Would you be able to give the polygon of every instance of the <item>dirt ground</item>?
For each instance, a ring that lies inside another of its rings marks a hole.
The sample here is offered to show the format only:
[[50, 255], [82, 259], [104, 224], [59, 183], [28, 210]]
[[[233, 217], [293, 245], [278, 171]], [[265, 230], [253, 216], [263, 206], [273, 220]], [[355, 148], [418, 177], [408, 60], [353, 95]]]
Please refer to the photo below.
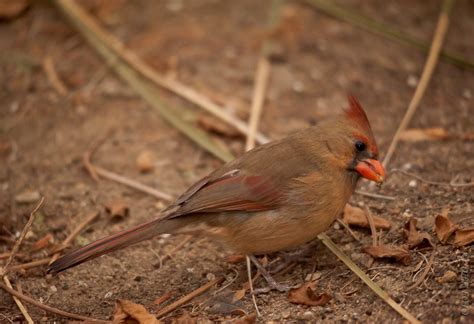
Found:
[[[104, 66], [103, 62], [49, 2], [38, 1], [18, 19], [0, 22], [0, 236], [0, 253], [11, 251], [13, 234], [21, 232], [36, 202], [19, 202], [22, 193], [36, 191], [46, 198], [16, 264], [43, 258], [45, 251], [31, 253], [31, 244], [50, 232], [58, 243], [91, 212], [101, 211], [100, 218], [76, 239], [75, 247], [154, 217], [163, 206], [156, 199], [108, 180], [94, 181], [83, 168], [82, 156], [98, 138], [106, 138], [94, 157], [96, 164], [175, 195], [221, 164], [166, 123], [160, 116]], [[345, 106], [347, 93], [357, 94], [369, 116], [382, 153], [386, 150], [411, 97], [425, 60], [425, 53], [362, 30], [328, 16], [300, 1], [288, 1], [282, 8], [282, 23], [275, 37], [279, 42], [279, 61], [272, 63], [270, 84], [260, 130], [272, 138], [278, 138], [313, 123]], [[259, 1], [172, 0], [162, 1], [80, 1], [97, 19], [158, 71], [170, 74], [246, 118], [252, 92], [255, 69], [268, 13], [269, 2]], [[418, 220], [419, 229], [428, 232], [438, 244], [432, 268], [423, 284], [409, 291], [433, 249], [412, 250], [412, 262], [406, 266], [386, 260], [377, 260], [369, 267], [370, 258], [362, 248], [371, 244], [370, 230], [354, 229], [362, 242], [357, 242], [337, 223], [326, 233], [398, 302], [425, 323], [474, 322], [473, 246], [457, 247], [451, 244], [440, 245], [433, 230], [434, 218], [447, 208], [452, 219], [463, 227], [474, 226], [472, 187], [434, 186], [394, 172], [376, 193], [397, 197], [393, 202], [354, 195], [351, 203], [368, 205], [374, 214], [390, 220], [394, 226], [381, 237], [385, 244], [400, 244], [404, 241], [403, 226], [412, 217]], [[171, 291], [171, 302], [201, 286], [211, 278], [223, 276], [228, 280], [240, 275], [224, 292], [236, 291], [246, 280], [244, 263], [234, 265], [225, 261], [228, 252], [204, 238], [193, 238], [160, 267], [159, 256], [164, 256], [182, 241], [184, 237], [163, 237], [119, 251], [55, 276], [46, 276], [44, 266], [10, 275], [10, 279], [25, 293], [42, 302], [74, 313], [106, 319], [112, 315], [116, 299], [128, 299], [156, 313], [155, 299]], [[273, 292], [256, 296], [264, 321], [402, 322], [402, 318], [363, 284], [322, 243], [316, 242], [314, 252], [284, 274], [276, 277], [281, 282], [302, 283], [309, 274], [318, 273], [317, 291], [327, 291], [333, 298], [327, 305], [313, 307], [291, 304], [285, 293]], [[473, 131], [473, 112], [474, 73], [440, 61], [421, 105], [410, 126], [414, 128], [441, 127], [457, 135]], [[455, 177], [462, 182], [474, 181], [474, 141], [455, 139], [400, 144], [390, 167], [404, 169], [426, 179], [448, 183]], [[438, 17], [440, 2], [390, 1], [351, 1], [344, 5], [395, 25], [416, 36], [430, 41]], [[445, 47], [473, 60], [474, 4], [469, 1], [457, 1]], [[216, 288], [168, 315], [171, 319], [187, 311], [200, 320], [237, 319], [243, 314], [230, 314], [208, 302]], [[23, 318], [9, 295], [0, 290], [0, 322], [19, 321]], [[67, 95], [58, 95], [41, 66], [46, 57], [51, 58], [59, 76], [67, 88]], [[130, 216], [117, 220], [108, 219], [104, 206], [119, 198], [130, 207]], [[145, 150], [151, 151], [155, 159], [153, 172], [144, 175], [137, 170], [136, 157]], [[66, 320], [28, 305], [28, 310], [36, 321]], [[157, 89], [170, 104], [198, 109], [168, 92]], [[243, 138], [223, 139], [237, 156], [244, 150]], [[441, 276], [449, 269], [458, 275], [453, 281], [441, 284], [434, 279]], [[248, 293], [239, 307], [251, 314], [254, 310]], [[259, 279], [257, 288], [265, 284]]]

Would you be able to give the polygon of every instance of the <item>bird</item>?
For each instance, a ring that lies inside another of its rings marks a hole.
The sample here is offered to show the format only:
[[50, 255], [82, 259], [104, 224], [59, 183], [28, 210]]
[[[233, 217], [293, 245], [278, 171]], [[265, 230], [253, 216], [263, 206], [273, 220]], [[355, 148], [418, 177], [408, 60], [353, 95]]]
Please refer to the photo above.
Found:
[[223, 165], [194, 184], [153, 220], [98, 240], [66, 254], [49, 265], [48, 273], [57, 273], [103, 255], [162, 234], [186, 234], [207, 236], [218, 241], [235, 252], [246, 255], [256, 255], [288, 250], [299, 246], [316, 238], [318, 234], [328, 229], [341, 212], [354, 191], [359, 178], [364, 178], [380, 184], [384, 181], [385, 171], [378, 159], [379, 151], [368, 119], [359, 101], [353, 96], [348, 96], [348, 107], [341, 113], [326, 119], [315, 125], [296, 132], [284, 138], [267, 143], [248, 151], [238, 158]]

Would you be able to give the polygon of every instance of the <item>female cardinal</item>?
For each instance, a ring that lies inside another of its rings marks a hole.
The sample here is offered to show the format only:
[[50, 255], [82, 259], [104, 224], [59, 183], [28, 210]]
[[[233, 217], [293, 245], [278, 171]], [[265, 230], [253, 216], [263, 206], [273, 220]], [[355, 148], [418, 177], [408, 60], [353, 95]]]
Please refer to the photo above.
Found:
[[94, 242], [65, 255], [50, 265], [48, 271], [56, 273], [110, 252], [164, 233], [207, 235], [220, 241], [237, 252], [248, 255], [268, 253], [295, 247], [311, 240], [328, 228], [342, 210], [355, 188], [357, 181], [361, 177], [380, 183], [384, 180], [384, 169], [377, 160], [378, 150], [367, 117], [356, 98], [349, 97], [349, 107], [343, 115], [327, 120], [316, 126], [298, 132], [288, 137], [261, 146], [249, 151], [239, 158], [222, 166], [193, 185], [156, 219]]

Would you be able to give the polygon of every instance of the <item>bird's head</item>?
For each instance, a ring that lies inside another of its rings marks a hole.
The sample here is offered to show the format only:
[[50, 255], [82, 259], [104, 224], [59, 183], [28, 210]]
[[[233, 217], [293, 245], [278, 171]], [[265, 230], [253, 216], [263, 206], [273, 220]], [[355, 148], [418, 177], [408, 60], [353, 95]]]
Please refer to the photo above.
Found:
[[369, 122], [365, 113], [357, 99], [352, 96], [348, 96], [349, 108], [345, 110], [344, 115], [326, 124], [325, 127], [330, 135], [331, 140], [326, 142], [327, 149], [338, 159], [336, 163], [350, 172], [354, 172], [355, 174], [372, 181], [379, 183], [384, 182], [385, 172], [383, 166], [378, 160], [378, 150]]

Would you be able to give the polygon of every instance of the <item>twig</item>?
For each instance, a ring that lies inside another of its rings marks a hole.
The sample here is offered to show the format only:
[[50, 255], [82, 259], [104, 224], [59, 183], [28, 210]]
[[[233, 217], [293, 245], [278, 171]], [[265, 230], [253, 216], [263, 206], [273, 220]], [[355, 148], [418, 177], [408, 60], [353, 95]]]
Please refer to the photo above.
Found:
[[[405, 44], [418, 48], [428, 53], [430, 48], [430, 44], [421, 39], [412, 36], [406, 33], [395, 26], [383, 22], [377, 21], [353, 10], [350, 10], [338, 5], [334, 1], [324, 0], [306, 0], [306, 2], [324, 12], [341, 20], [345, 21], [363, 29], [399, 42]], [[474, 69], [474, 62], [467, 59], [456, 53], [443, 50], [440, 55], [443, 60], [464, 69]]]
[[51, 56], [49, 56], [44, 59], [43, 64], [43, 68], [47, 77], [48, 80], [58, 94], [64, 96], [69, 92], [64, 84], [60, 79], [54, 66], [54, 64]]
[[358, 236], [355, 233], [345, 222], [338, 218], [337, 221], [339, 224], [343, 226], [356, 241], [360, 242], [360, 240]]
[[33, 268], [44, 265], [49, 264], [51, 260], [51, 257], [47, 258], [46, 258], [25, 263], [13, 266], [12, 265], [9, 269], [9, 272], [13, 272], [30, 269]]
[[390, 306], [407, 320], [412, 323], [421, 324], [416, 318], [399, 304], [392, 299], [386, 292], [369, 277], [330, 239], [326, 234], [323, 233], [318, 235], [318, 237], [323, 243], [327, 247], [353, 272], [375, 293]]
[[268, 83], [270, 72], [270, 63], [268, 59], [265, 54], [262, 54], [258, 62], [257, 70], [255, 78], [255, 83], [253, 97], [252, 99], [251, 112], [249, 119], [249, 131], [247, 135], [246, 146], [246, 151], [252, 149], [255, 145], [255, 138], [263, 107], [265, 96], [266, 90]]
[[[140, 58], [132, 51], [126, 48], [120, 40], [103, 28], [100, 25], [93, 17], [86, 12], [81, 12], [69, 5], [69, 9], [73, 8], [75, 13], [81, 16], [81, 22], [87, 26], [101, 42], [111, 50], [123, 61], [144, 77], [151, 81], [155, 84], [170, 91], [196, 105], [209, 113], [214, 115], [236, 129], [244, 135], [248, 133], [249, 129], [245, 122], [234, 116], [202, 94], [190, 87], [179, 82], [179, 81], [164, 77], [157, 72], [150, 66]], [[259, 133], [256, 137], [258, 142], [262, 143], [268, 141], [266, 137]], [[59, 5], [64, 6], [64, 4], [59, 3]]]
[[[96, 220], [100, 213], [99, 211], [94, 211], [87, 215], [86, 214], [86, 218], [74, 228], [71, 232], [62, 243], [64, 247], [68, 246], [76, 237], [80, 233], [91, 223]], [[51, 257], [49, 262], [47, 263], [49, 264], [53, 262], [60, 256], [60, 255], [59, 251]]]
[[126, 177], [107, 170], [97, 166], [93, 166], [98, 175], [104, 178], [117, 182], [135, 189], [146, 193], [155, 197], [169, 202], [173, 201], [173, 197], [170, 195], [134, 180]]
[[373, 242], [373, 246], [377, 246], [378, 244], [377, 235], [377, 231], [374, 222], [373, 216], [368, 206], [365, 206], [366, 213], [365, 214], [370, 226]]
[[[19, 298], [15, 296], [12, 296], [20, 311], [23, 315], [25, 319], [28, 324], [32, 324], [34, 323], [25, 306], [24, 306]], [[9, 279], [7, 275], [6, 274], [3, 278], [3, 280], [8, 288], [13, 289], [13, 288]]]
[[408, 292], [409, 291], [415, 288], [421, 284], [424, 281], [428, 274], [432, 266], [434, 259], [435, 253], [436, 255], [436, 250], [434, 250], [431, 255], [426, 267], [421, 276], [419, 276], [415, 283], [408, 287], [406, 291]]
[[160, 260], [160, 268], [162, 265], [162, 263], [168, 259], [171, 259], [173, 254], [177, 251], [179, 250], [187, 244], [193, 237], [189, 235], [188, 235], [177, 245], [168, 253]]
[[365, 196], [372, 198], [379, 199], [388, 200], [392, 201], [396, 199], [395, 197], [391, 196], [384, 195], [367, 192], [359, 190], [355, 190], [355, 193], [360, 195]]
[[51, 313], [70, 318], [80, 320], [86, 321], [90, 321], [102, 323], [110, 323], [109, 321], [105, 321], [93, 318], [75, 314], [64, 311], [41, 303], [26, 295], [22, 294], [2, 283], [0, 283], [0, 288], [1, 288], [10, 294], [26, 302]]
[[386, 169], [394, 153], [400, 139], [400, 135], [408, 126], [413, 116], [417, 109], [427, 87], [436, 66], [443, 43], [449, 24], [450, 19], [449, 16], [455, 0], [444, 0], [431, 46], [419, 83], [411, 100], [403, 118], [394, 136], [382, 163]]
[[253, 281], [251, 271], [251, 261], [249, 256], [247, 254], [246, 256], [246, 261], [248, 280], [248, 285], [250, 290], [252, 301], [258, 317], [261, 317], [261, 313], [260, 312], [257, 304], [256, 299], [254, 292]]
[[[251, 110], [249, 118], [249, 130], [247, 134], [246, 147], [246, 152], [255, 146], [255, 138], [258, 128], [265, 98], [265, 95], [269, 79], [271, 65], [268, 58], [273, 46], [272, 41], [268, 39], [263, 43], [259, 57], [255, 76], [254, 89], [251, 106]], [[273, 0], [271, 6], [266, 28], [269, 31], [273, 30], [279, 20], [279, 13], [282, 0]]]
[[99, 176], [122, 184], [133, 188], [139, 191], [144, 192], [155, 197], [169, 202], [173, 200], [172, 196], [168, 194], [158, 190], [134, 180], [99, 167], [92, 164], [91, 159], [93, 154], [98, 147], [99, 144], [96, 143], [91, 151], [87, 152], [83, 155], [83, 162], [86, 169], [88, 171], [92, 178], [98, 180]]
[[397, 169], [393, 169], [389, 172], [392, 173], [399, 173], [407, 176], [412, 177], [424, 183], [431, 184], [429, 185], [441, 186], [462, 187], [467, 187], [474, 186], [474, 180], [473, 182], [465, 183], [456, 183], [452, 181], [448, 182], [441, 182], [429, 180], [427, 180], [417, 175], [403, 170]]
[[1, 276], [1, 277], [5, 276], [8, 272], [8, 269], [15, 256], [15, 255], [18, 251], [20, 246], [22, 243], [34, 220], [36, 212], [40, 209], [44, 201], [44, 197], [43, 196], [37, 205], [30, 214], [29, 218], [21, 233], [12, 250], [11, 254], [8, 259], [2, 271]]
[[179, 108], [175, 106], [171, 107], [166, 104], [159, 95], [155, 88], [136, 73], [136, 71], [122, 60], [117, 61], [118, 55], [111, 49], [98, 32], [95, 27], [95, 20], [74, 1], [54, 0], [53, 3], [62, 11], [81, 34], [89, 43], [103, 58], [107, 63], [116, 62], [112, 67], [115, 73], [119, 76], [135, 91], [147, 102], [171, 125], [177, 129], [189, 139], [216, 157], [225, 161], [229, 161], [234, 158], [230, 151], [226, 148], [216, 145], [215, 141], [204, 131], [185, 120], [179, 112]]
[[184, 304], [188, 302], [194, 298], [200, 295], [215, 285], [220, 283], [224, 281], [223, 277], [210, 281], [197, 289], [186, 295], [181, 298], [175, 302], [165, 307], [158, 312], [156, 316], [159, 318], [173, 311]]

